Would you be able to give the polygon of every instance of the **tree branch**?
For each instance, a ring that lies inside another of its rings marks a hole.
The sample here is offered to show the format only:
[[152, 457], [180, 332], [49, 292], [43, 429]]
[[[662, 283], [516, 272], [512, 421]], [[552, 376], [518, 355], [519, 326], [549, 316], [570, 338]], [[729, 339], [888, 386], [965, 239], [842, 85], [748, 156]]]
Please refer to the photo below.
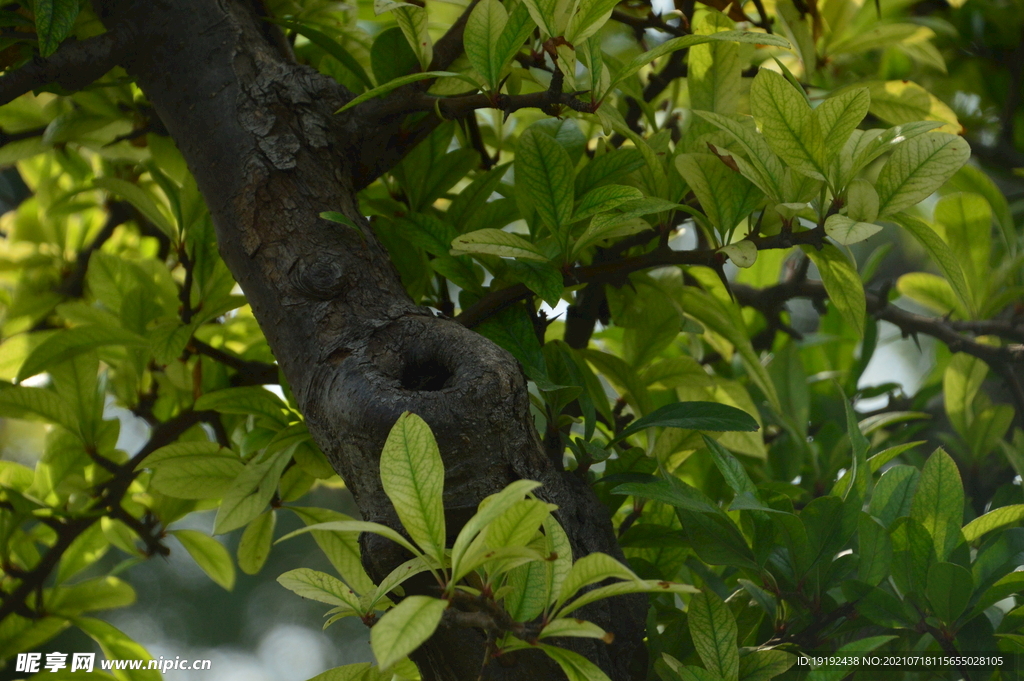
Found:
[[6, 104], [32, 90], [56, 83], [66, 90], [79, 90], [95, 81], [116, 66], [134, 37], [126, 26], [121, 25], [103, 34], [80, 41], [66, 41], [48, 58], [34, 58], [23, 66], [7, 73], [0, 80], [0, 105]]
[[276, 365], [255, 361], [247, 360], [210, 345], [196, 338], [192, 338], [188, 345], [188, 349], [196, 354], [204, 355], [236, 371], [236, 375], [231, 379], [232, 385], [238, 386], [275, 384], [279, 383], [278, 369]]

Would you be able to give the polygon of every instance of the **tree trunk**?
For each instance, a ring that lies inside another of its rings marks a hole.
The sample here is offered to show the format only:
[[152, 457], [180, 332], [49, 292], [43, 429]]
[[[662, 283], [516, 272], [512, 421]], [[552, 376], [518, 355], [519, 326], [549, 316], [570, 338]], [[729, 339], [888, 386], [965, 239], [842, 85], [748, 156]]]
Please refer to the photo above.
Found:
[[[412, 304], [385, 252], [357, 208], [356, 188], [399, 159], [379, 143], [390, 122], [334, 113], [351, 95], [333, 81], [292, 61], [250, 3], [237, 0], [107, 0], [96, 3], [108, 25], [129, 26], [138, 40], [126, 63], [185, 157], [214, 218], [222, 256], [242, 288], [298, 402], [314, 438], [353, 493], [364, 519], [400, 527], [379, 480], [379, 455], [390, 428], [404, 410], [421, 415], [435, 432], [445, 464], [445, 501], [451, 538], [483, 499], [518, 478], [542, 481], [540, 496], [559, 506], [557, 517], [569, 535], [576, 558], [598, 550], [621, 556], [605, 509], [579, 478], [556, 468], [543, 453], [529, 411], [529, 400], [522, 369], [506, 351], [451, 320]], [[644, 597], [622, 597], [598, 603], [581, 613], [615, 634], [614, 644], [576, 638], [571, 646], [598, 664], [615, 681], [637, 678], [631, 670], [643, 670]], [[485, 638], [479, 630], [440, 630], [415, 657], [425, 680], [475, 681], [480, 674]], [[532, 652], [504, 657], [487, 666], [484, 679], [563, 679], [562, 674], [543, 656]], [[405, 559], [397, 547], [381, 539], [364, 542], [364, 562], [376, 580]], [[360, 226], [359, 231], [318, 218], [326, 210], [342, 212]]]

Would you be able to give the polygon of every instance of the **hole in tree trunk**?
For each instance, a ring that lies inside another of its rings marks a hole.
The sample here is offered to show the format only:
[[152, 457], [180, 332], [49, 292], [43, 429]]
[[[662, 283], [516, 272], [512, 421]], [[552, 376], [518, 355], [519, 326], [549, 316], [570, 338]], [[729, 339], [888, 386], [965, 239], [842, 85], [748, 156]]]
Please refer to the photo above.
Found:
[[452, 377], [452, 373], [449, 369], [436, 359], [428, 359], [412, 362], [406, 365], [401, 377], [401, 384], [404, 389], [416, 391], [438, 391], [447, 386], [448, 382]]

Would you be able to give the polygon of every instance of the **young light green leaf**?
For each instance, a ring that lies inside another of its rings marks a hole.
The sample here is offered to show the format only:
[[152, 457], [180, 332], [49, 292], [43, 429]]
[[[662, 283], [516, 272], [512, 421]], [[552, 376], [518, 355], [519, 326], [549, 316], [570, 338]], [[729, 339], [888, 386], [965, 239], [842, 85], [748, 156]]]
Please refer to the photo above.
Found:
[[943, 449], [938, 448], [929, 458], [924, 465], [910, 509], [910, 517], [920, 523], [932, 536], [936, 554], [940, 560], [944, 560], [959, 540], [964, 508], [964, 492], [958, 468], [953, 460]]
[[821, 123], [804, 98], [783, 76], [773, 71], [761, 68], [751, 85], [750, 104], [755, 119], [770, 148], [792, 168], [814, 179], [826, 180], [825, 149]]
[[519, 2], [508, 16], [507, 22], [491, 53], [494, 73], [500, 74], [522, 47], [533, 31], [536, 26], [530, 14], [530, 10], [525, 2]]
[[76, 0], [34, 0], [33, 6], [36, 32], [38, 37], [40, 56], [44, 58], [48, 57], [54, 53], [64, 39], [69, 36], [79, 13], [80, 3]]
[[226, 548], [214, 538], [199, 531], [181, 529], [168, 532], [177, 538], [203, 571], [207, 573], [213, 581], [228, 591], [232, 591], [235, 581], [235, 572], [234, 565]]
[[878, 218], [879, 198], [877, 192], [872, 184], [862, 179], [856, 179], [848, 184], [846, 201], [847, 207], [847, 216], [855, 221], [872, 222]]
[[742, 43], [766, 45], [786, 48], [790, 48], [790, 43], [786, 40], [777, 35], [734, 30], [720, 32], [707, 35], [693, 35], [683, 36], [671, 39], [652, 49], [639, 55], [623, 66], [612, 83], [611, 88], [615, 87], [621, 82], [638, 72], [643, 67], [658, 58], [675, 51], [702, 44], [717, 41], [730, 41]]
[[689, 602], [688, 613], [689, 630], [695, 647], [706, 668], [725, 681], [739, 681], [739, 653], [737, 645], [738, 631], [736, 621], [732, 613], [722, 600], [708, 588], [705, 588], [693, 595]]
[[747, 239], [724, 246], [719, 250], [724, 254], [738, 267], [743, 268], [747, 268], [751, 267], [755, 264], [758, 252], [755, 244]]
[[566, 41], [575, 45], [581, 44], [600, 29], [609, 19], [614, 8], [618, 4], [617, 0], [580, 0], [578, 11], [571, 18], [564, 34]]
[[948, 106], [920, 85], [908, 80], [893, 80], [863, 83], [869, 88], [871, 97], [870, 113], [891, 124], [898, 125], [923, 121], [936, 121], [940, 123], [940, 130], [945, 133], [960, 134], [963, 129], [954, 111]]
[[577, 653], [555, 646], [544, 644], [537, 645], [551, 658], [555, 661], [566, 675], [568, 681], [610, 681], [606, 674], [592, 662]]
[[537, 247], [522, 237], [499, 229], [486, 228], [455, 237], [452, 241], [451, 255], [471, 254], [475, 253], [517, 258], [547, 262], [547, 257], [542, 254]]
[[618, 217], [614, 214], [596, 215], [584, 232], [573, 246], [572, 255], [573, 259], [589, 247], [603, 240], [628, 236], [651, 230], [652, 228], [649, 222], [641, 218], [612, 219], [606, 220], [601, 218], [609, 218]]
[[397, 567], [383, 579], [377, 587], [366, 592], [372, 594], [366, 606], [367, 610], [372, 609], [379, 603], [392, 591], [408, 579], [416, 575], [433, 569], [433, 563], [424, 557], [416, 557], [405, 562]]
[[844, 215], [834, 214], [827, 218], [825, 224], [825, 233], [841, 245], [850, 245], [864, 241], [880, 231], [882, 227], [874, 223], [858, 221]]
[[763, 135], [759, 134], [750, 118], [744, 119], [750, 123], [745, 123], [740, 119], [702, 111], [693, 112], [731, 135], [740, 145], [747, 154], [747, 160], [732, 156], [741, 172], [776, 203], [782, 202], [785, 194], [782, 183], [786, 170], [778, 156], [770, 149]]
[[901, 213], [891, 218], [896, 222], [909, 231], [924, 247], [942, 271], [959, 300], [966, 309], [973, 310], [972, 299], [963, 270], [958, 259], [947, 245], [931, 226], [917, 218], [906, 213]]
[[966, 353], [957, 353], [950, 359], [943, 376], [943, 394], [945, 410], [952, 426], [963, 438], [967, 437], [975, 417], [973, 405], [976, 397], [990, 368], [984, 361]]
[[249, 523], [243, 533], [238, 546], [237, 555], [239, 568], [247, 574], [254, 575], [260, 571], [268, 558], [271, 549], [274, 529], [276, 524], [276, 512], [272, 509], [265, 512]]
[[333, 605], [346, 606], [355, 609], [358, 613], [362, 611], [358, 596], [342, 582], [333, 576], [307, 568], [299, 568], [285, 572], [276, 579], [281, 585], [302, 597]]
[[757, 208], [763, 199], [763, 194], [744, 176], [728, 167], [723, 161], [712, 154], [682, 154], [676, 157], [675, 164], [680, 174], [697, 196], [703, 209], [714, 226], [718, 229], [720, 234], [727, 234], [741, 221]]
[[[361, 595], [373, 592], [376, 587], [362, 566], [357, 531], [313, 530], [311, 533], [315, 541], [342, 579], [355, 591]], [[331, 522], [352, 520], [349, 516], [332, 510], [318, 507], [305, 507], [289, 506], [288, 508], [299, 516], [307, 526]]]
[[987, 199], [978, 194], [963, 192], [956, 192], [942, 197], [935, 206], [935, 221], [945, 228], [945, 239], [953, 252], [960, 255], [959, 259], [974, 299], [979, 306], [989, 290], [992, 271], [990, 262], [992, 239], [992, 211]]
[[292, 457], [292, 449], [288, 448], [262, 460], [254, 460], [248, 463], [225, 494], [217, 513], [214, 524], [214, 534], [222, 534], [246, 525], [264, 511], [274, 494], [283, 471]]
[[413, 52], [418, 58], [421, 68], [425, 70], [429, 67], [433, 57], [432, 39], [428, 30], [428, 16], [425, 8], [405, 3], [397, 3], [392, 10], [396, 21], [406, 38]]
[[568, 153], [552, 136], [531, 126], [522, 133], [518, 141], [514, 166], [516, 180], [533, 204], [542, 222], [557, 235], [561, 234], [561, 229], [571, 222], [574, 196], [573, 184], [574, 170]]
[[826, 244], [820, 251], [810, 247], [803, 249], [818, 268], [822, 281], [831, 301], [838, 309], [844, 321], [852, 327], [859, 336], [863, 336], [866, 305], [863, 284], [856, 270], [842, 252], [834, 246]]
[[605, 631], [595, 624], [583, 620], [567, 618], [559, 618], [551, 621], [542, 629], [538, 639], [553, 637], [578, 637], [599, 639], [610, 644], [614, 638], [613, 634]]
[[463, 527], [453, 545], [451, 557], [453, 573], [458, 571], [462, 559], [470, 545], [479, 533], [488, 525], [523, 498], [526, 494], [539, 487], [542, 483], [526, 480], [519, 480], [512, 483], [500, 492], [490, 496], [482, 501], [477, 512]]
[[[721, 114], [735, 114], [741, 98], [741, 65], [739, 44], [718, 41], [695, 46], [690, 49], [687, 61], [688, 68], [686, 79], [692, 109], [715, 112]], [[700, 35], [712, 34], [733, 28], [733, 22], [723, 14], [716, 12], [706, 12], [695, 22], [694, 33]]]
[[371, 630], [371, 647], [381, 669], [387, 669], [415, 650], [433, 634], [440, 622], [447, 605], [446, 601], [425, 596], [409, 596], [396, 606], [384, 614]]
[[868, 88], [854, 88], [833, 96], [825, 100], [814, 110], [814, 114], [819, 122], [822, 133], [826, 160], [830, 159], [838, 154], [854, 131], [867, 114], [871, 102]]
[[363, 521], [349, 520], [345, 521], [333, 521], [313, 524], [287, 534], [275, 541], [275, 544], [307, 532], [324, 531], [351, 532], [370, 532], [384, 537], [398, 544], [415, 555], [422, 555], [421, 551], [396, 531], [389, 527], [378, 523]]
[[126, 200], [141, 212], [148, 220], [173, 241], [177, 239], [177, 231], [170, 221], [158, 207], [151, 195], [137, 185], [117, 178], [109, 177], [98, 177], [93, 180], [93, 186], [106, 190]]
[[607, 554], [596, 552], [588, 555], [576, 561], [562, 585], [561, 591], [556, 601], [556, 610], [581, 589], [589, 585], [610, 578], [615, 578], [628, 581], [636, 581], [640, 579], [629, 568]]
[[472, 65], [484, 79], [492, 92], [497, 89], [503, 63], [499, 63], [499, 56], [496, 52], [503, 32], [508, 22], [508, 15], [503, 5], [497, 0], [481, 0], [468, 18], [464, 32], [464, 42], [466, 55]]
[[366, 101], [383, 95], [393, 90], [408, 84], [422, 80], [440, 78], [456, 78], [478, 88], [477, 82], [467, 75], [459, 73], [446, 71], [428, 71], [420, 73], [411, 74], [397, 78], [365, 92], [354, 98], [336, 111], [335, 113], [341, 113]]
[[963, 527], [963, 535], [968, 542], [973, 542], [989, 532], [1018, 523], [1024, 519], [1024, 504], [1015, 504], [995, 509], [975, 519]]
[[880, 172], [876, 184], [879, 197], [879, 215], [883, 217], [894, 215], [918, 203], [940, 188], [970, 157], [970, 146], [963, 138], [946, 133], [932, 133], [908, 140], [896, 148]]
[[443, 559], [445, 543], [445, 525], [443, 500], [444, 468], [436, 441], [428, 425], [417, 415], [405, 411], [393, 426], [383, 448], [380, 460], [380, 468], [382, 485], [409, 536], [427, 553], [439, 561]]

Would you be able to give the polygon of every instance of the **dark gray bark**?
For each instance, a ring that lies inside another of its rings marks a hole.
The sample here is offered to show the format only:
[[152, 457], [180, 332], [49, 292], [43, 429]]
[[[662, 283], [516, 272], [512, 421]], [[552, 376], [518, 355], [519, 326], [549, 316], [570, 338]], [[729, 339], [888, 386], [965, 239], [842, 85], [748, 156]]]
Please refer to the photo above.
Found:
[[[530, 413], [523, 371], [508, 353], [452, 320], [437, 317], [410, 302], [387, 255], [358, 211], [355, 188], [394, 162], [395, 152], [380, 146], [383, 133], [396, 123], [333, 113], [350, 96], [336, 83], [290, 60], [268, 35], [249, 3], [238, 0], [111, 0], [99, 4], [108, 22], [127, 22], [138, 41], [124, 64], [146, 94], [188, 162], [213, 215], [221, 253], [245, 293], [306, 418], [311, 433], [350, 488], [365, 519], [399, 526], [379, 481], [378, 457], [392, 424], [406, 409], [422, 416], [436, 433], [446, 468], [446, 501], [452, 537], [481, 499], [519, 478], [542, 481], [541, 496], [559, 506], [558, 518], [568, 532], [576, 558], [596, 550], [620, 555], [605, 509], [579, 479], [554, 468], [542, 451]], [[601, 666], [616, 681], [629, 679], [631, 666], [642, 670], [645, 599], [625, 596], [598, 604], [582, 614], [615, 634], [613, 645], [587, 640], [572, 646]], [[415, 658], [427, 680], [473, 681], [480, 674], [484, 636], [475, 629], [441, 630]], [[488, 665], [485, 679], [559, 679], [564, 677], [544, 657], [530, 653], [513, 655]], [[404, 558], [393, 544], [368, 539], [363, 556], [372, 575], [379, 578]], [[341, 211], [361, 226], [361, 232], [319, 219], [322, 210]]]

